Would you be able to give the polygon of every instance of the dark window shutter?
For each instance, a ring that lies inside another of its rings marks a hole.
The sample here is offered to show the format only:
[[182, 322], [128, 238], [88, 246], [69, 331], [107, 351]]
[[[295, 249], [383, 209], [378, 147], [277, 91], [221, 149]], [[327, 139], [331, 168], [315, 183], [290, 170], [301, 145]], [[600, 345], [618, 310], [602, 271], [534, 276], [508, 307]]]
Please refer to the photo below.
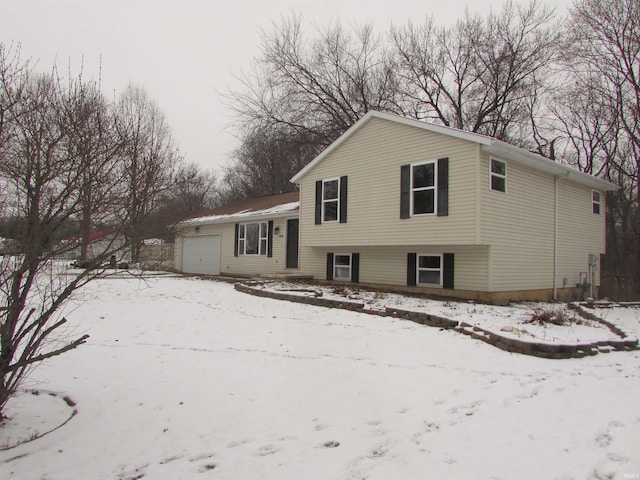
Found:
[[322, 223], [322, 180], [316, 181], [315, 205], [315, 224], [317, 225]]
[[238, 256], [238, 252], [239, 232], [239, 225], [237, 222], [235, 225], [235, 232], [234, 251], [234, 256], [236, 257]]
[[448, 216], [448, 183], [449, 177], [448, 168], [449, 158], [442, 158], [438, 160], [438, 168], [437, 205], [438, 210], [437, 212], [437, 216]]
[[360, 260], [359, 253], [352, 253], [351, 258], [351, 281], [357, 283], [359, 282], [359, 268]]
[[267, 256], [272, 258], [273, 254], [273, 220], [269, 220], [268, 222], [267, 243]]
[[411, 192], [410, 177], [410, 165], [401, 165], [401, 177], [400, 182], [401, 182], [400, 205], [400, 219], [410, 218], [410, 196]]
[[417, 261], [417, 253], [408, 253], [407, 258], [407, 286], [416, 286]]
[[347, 223], [347, 176], [341, 176], [340, 179], [340, 208], [339, 217], [340, 215], [339, 222], [342, 223]]
[[452, 289], [454, 288], [454, 253], [443, 253], [443, 288]]
[[326, 274], [327, 280], [333, 280], [334, 257], [334, 253], [327, 253], [327, 263]]

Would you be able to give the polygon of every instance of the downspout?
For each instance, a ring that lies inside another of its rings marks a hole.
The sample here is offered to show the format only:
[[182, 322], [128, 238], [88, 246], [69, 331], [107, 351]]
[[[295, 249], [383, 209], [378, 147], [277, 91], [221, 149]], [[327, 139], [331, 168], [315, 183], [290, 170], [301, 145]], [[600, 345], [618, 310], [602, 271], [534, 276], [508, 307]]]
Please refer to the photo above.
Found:
[[558, 266], [558, 251], [559, 219], [559, 181], [563, 178], [569, 178], [569, 172], [567, 172], [563, 175], [554, 175], [554, 222], [553, 245], [553, 301], [557, 301], [557, 288]]
[[553, 247], [553, 299], [554, 303], [557, 299], [557, 277], [558, 255], [558, 185], [559, 177], [554, 175], [554, 224]]

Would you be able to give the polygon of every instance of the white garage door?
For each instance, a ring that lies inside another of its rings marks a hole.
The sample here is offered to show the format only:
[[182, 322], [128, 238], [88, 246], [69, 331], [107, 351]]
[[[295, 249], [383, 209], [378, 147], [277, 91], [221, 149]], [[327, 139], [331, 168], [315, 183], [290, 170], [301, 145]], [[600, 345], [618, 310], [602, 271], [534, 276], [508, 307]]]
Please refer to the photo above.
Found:
[[182, 271], [186, 273], [191, 273], [217, 275], [220, 273], [220, 235], [206, 235], [208, 236], [188, 237], [183, 237], [182, 248]]

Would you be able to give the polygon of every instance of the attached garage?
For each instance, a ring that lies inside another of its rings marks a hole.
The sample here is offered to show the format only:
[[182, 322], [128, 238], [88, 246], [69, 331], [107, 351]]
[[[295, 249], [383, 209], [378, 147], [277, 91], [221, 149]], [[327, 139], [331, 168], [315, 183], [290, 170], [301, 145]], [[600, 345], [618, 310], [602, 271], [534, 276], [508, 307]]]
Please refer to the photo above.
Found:
[[182, 271], [185, 273], [216, 275], [220, 275], [220, 235], [201, 235], [203, 236], [184, 237], [182, 241]]
[[175, 226], [175, 244], [174, 267], [178, 272], [212, 275], [246, 276], [274, 275], [299, 275], [298, 262], [298, 226], [299, 192], [286, 193], [251, 199], [239, 200], [212, 210], [208, 215], [185, 220]]

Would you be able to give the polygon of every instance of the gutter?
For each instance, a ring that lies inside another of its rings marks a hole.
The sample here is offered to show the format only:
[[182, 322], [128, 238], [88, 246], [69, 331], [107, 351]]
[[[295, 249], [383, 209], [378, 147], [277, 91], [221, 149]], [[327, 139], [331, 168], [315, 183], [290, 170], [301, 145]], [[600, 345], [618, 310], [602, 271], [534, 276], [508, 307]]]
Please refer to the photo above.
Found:
[[261, 221], [279, 218], [294, 218], [299, 217], [299, 205], [291, 209], [272, 211], [267, 210], [259, 211], [245, 211], [239, 213], [206, 217], [201, 217], [180, 222], [174, 226], [177, 229], [200, 226], [221, 224], [235, 222]]

